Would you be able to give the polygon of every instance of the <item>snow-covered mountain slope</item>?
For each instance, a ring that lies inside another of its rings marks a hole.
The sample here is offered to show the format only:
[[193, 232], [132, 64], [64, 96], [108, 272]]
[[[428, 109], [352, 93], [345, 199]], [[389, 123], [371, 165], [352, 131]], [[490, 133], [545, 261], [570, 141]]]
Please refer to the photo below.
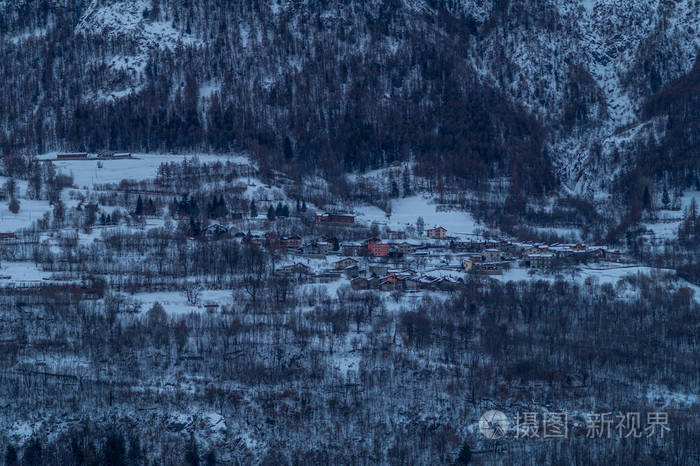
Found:
[[149, 49], [166, 47], [173, 48], [180, 43], [185, 47], [197, 45], [199, 42], [190, 34], [175, 28], [172, 21], [151, 21], [148, 17], [152, 2], [148, 0], [114, 1], [105, 3], [99, 0], [93, 0], [81, 17], [76, 27], [76, 33], [88, 33], [99, 36], [108, 41], [126, 37], [136, 42], [145, 49]]
[[[560, 1], [529, 3], [511, 2], [503, 30], [489, 35], [475, 46], [478, 51], [476, 64], [483, 74], [544, 120], [556, 125], [564, 121], [551, 145], [559, 175], [567, 188], [579, 193], [593, 196], [600, 184], [600, 177], [609, 167], [591, 165], [591, 154], [599, 144], [610, 145], [619, 129], [640, 124], [639, 111], [644, 99], [664, 84], [686, 73], [692, 68], [700, 42], [700, 7], [697, 2], [626, 1], [614, 0]], [[575, 111], [578, 125], [568, 126], [567, 105]], [[585, 77], [590, 79], [588, 88]]]
[[[610, 173], [618, 170], [614, 156], [650, 137], [640, 112], [645, 99], [691, 69], [700, 46], [700, 4], [695, 0], [672, 2], [657, 0], [462, 0], [446, 2], [423, 0], [344, 2], [269, 0], [258, 2], [178, 2], [171, 0], [97, 0], [73, 2], [72, 16], [60, 9], [44, 11], [37, 7], [26, 20], [16, 3], [0, 1], [0, 8], [7, 25], [0, 41], [10, 44], [9, 55], [26, 55], [28, 63], [44, 63], [42, 82], [3, 83], [7, 104], [25, 119], [8, 117], [0, 123], [20, 148], [59, 149], [62, 145], [91, 142], [89, 137], [70, 130], [78, 101], [89, 108], [97, 101], [117, 102], [130, 99], [146, 108], [158, 108], [162, 114], [120, 118], [127, 121], [151, 121], [155, 127], [173, 126], [173, 134], [187, 134], [200, 146], [237, 138], [239, 146], [252, 139], [280, 152], [286, 132], [296, 152], [308, 150], [300, 141], [302, 133], [311, 146], [337, 132], [332, 117], [353, 108], [352, 103], [373, 102], [372, 108], [355, 110], [353, 126], [365, 141], [374, 138], [363, 129], [387, 121], [383, 134], [403, 131], [392, 126], [404, 101], [417, 102], [439, 92], [441, 69], [466, 70], [533, 114], [547, 131], [546, 148], [564, 191], [601, 199], [610, 186]], [[188, 118], [180, 114], [175, 122], [165, 120], [184, 108], [186, 78], [198, 89], [198, 130], [176, 129]], [[69, 47], [72, 39], [62, 31], [70, 23], [73, 38], [82, 38], [76, 50], [47, 56], [26, 49], [44, 39]], [[309, 120], [309, 114], [293, 115], [298, 107], [307, 103], [318, 109], [316, 120], [303, 129], [297, 119]], [[95, 130], [94, 147], [112, 146], [108, 130]], [[150, 144], [123, 135], [134, 150], [149, 150]], [[5, 65], [4, 76], [18, 75], [18, 65]], [[62, 84], [66, 77], [77, 76], [81, 85]], [[663, 124], [653, 124], [656, 137], [663, 137]], [[50, 78], [59, 81], [60, 90], [48, 88]], [[387, 162], [384, 152], [368, 158]], [[53, 124], [69, 114], [67, 126]], [[334, 142], [338, 160], [346, 157]], [[441, 120], [430, 130], [440, 134]], [[155, 140], [160, 149], [174, 147]], [[389, 150], [410, 153], [411, 148]], [[138, 135], [136, 127], [124, 131]], [[134, 112], [132, 103], [123, 112]]]
[[[100, 57], [99, 65], [106, 65], [106, 71], [114, 75], [113, 86], [101, 89], [93, 95], [99, 99], [110, 98], [114, 99], [126, 96], [133, 92], [140, 90], [145, 79], [143, 74], [151, 52], [164, 49], [173, 50], [177, 47], [195, 47], [202, 44], [194, 36], [176, 28], [172, 21], [152, 21], [148, 17], [152, 2], [148, 0], [103, 2], [99, 0], [93, 0], [83, 14], [75, 28], [75, 33], [88, 37], [98, 37], [108, 42], [119, 42], [127, 39], [130, 47], [121, 47], [105, 56]], [[128, 80], [124, 80], [124, 75], [128, 76]]]

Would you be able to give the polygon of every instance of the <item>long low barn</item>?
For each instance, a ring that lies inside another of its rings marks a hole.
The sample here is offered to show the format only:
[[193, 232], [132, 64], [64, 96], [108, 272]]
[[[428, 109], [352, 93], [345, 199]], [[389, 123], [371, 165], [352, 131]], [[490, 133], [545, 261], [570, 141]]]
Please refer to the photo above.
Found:
[[61, 154], [57, 154], [57, 159], [60, 160], [78, 160], [85, 159], [89, 158], [87, 153], [59, 153]]

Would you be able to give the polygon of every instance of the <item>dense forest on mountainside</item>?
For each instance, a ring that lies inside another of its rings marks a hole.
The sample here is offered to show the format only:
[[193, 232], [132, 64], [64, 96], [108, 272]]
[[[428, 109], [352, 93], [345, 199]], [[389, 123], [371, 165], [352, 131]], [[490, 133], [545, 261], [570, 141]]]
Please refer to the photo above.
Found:
[[[1, 141], [4, 152], [33, 150], [39, 153], [60, 147], [91, 151], [112, 150], [166, 151], [246, 149], [268, 163], [297, 173], [318, 170], [327, 177], [415, 158], [425, 175], [479, 186], [490, 176], [516, 174], [517, 190], [541, 195], [555, 186], [550, 161], [543, 153], [544, 129], [526, 110], [497, 90], [481, 82], [467, 58], [469, 42], [475, 31], [473, 23], [440, 7], [437, 16], [409, 15], [390, 1], [344, 5], [315, 2], [276, 16], [258, 2], [155, 2], [141, 13], [147, 22], [169, 21], [194, 39], [189, 43], [147, 50], [143, 69], [108, 70], [104, 58], [115, 53], [139, 54], [139, 45], [128, 37], [107, 39], [88, 30], [75, 31], [79, 5], [72, 9], [49, 9], [41, 1], [25, 7], [38, 22], [22, 24], [26, 11], [10, 17], [10, 30], [24, 31], [43, 26], [46, 31], [19, 44], [5, 43], [0, 74], [9, 92], [2, 92], [2, 126], [8, 129]], [[121, 99], [95, 98], [105, 83], [140, 84]], [[213, 81], [220, 86], [204, 97], [200, 90]], [[254, 25], [255, 29], [242, 30], [243, 24]]]
[[675, 186], [700, 189], [700, 157], [697, 150], [700, 145], [700, 60], [696, 60], [694, 67], [689, 73], [674, 81], [648, 99], [644, 108], [644, 116], [648, 118], [667, 115], [666, 132], [661, 141], [651, 141], [642, 153], [639, 165], [650, 175], [658, 179], [666, 177], [669, 184]]
[[[668, 93], [662, 89], [689, 69], [688, 56], [694, 54], [692, 8], [659, 4], [622, 5], [610, 0], [587, 12], [576, 3], [562, 0], [522, 1], [399, 1], [340, 2], [321, 0], [285, 2], [144, 0], [133, 2], [114, 0], [58, 2], [27, 0], [0, 3], [0, 79], [0, 147], [4, 153], [42, 153], [50, 150], [215, 151], [247, 150], [267, 166], [281, 168], [296, 177], [312, 172], [330, 177], [411, 159], [418, 162], [416, 173], [443, 185], [483, 190], [490, 178], [508, 176], [514, 201], [522, 211], [524, 196], [550, 193], [561, 180], [587, 178], [586, 185], [606, 173], [599, 160], [616, 159], [618, 152], [600, 154], [599, 139], [607, 136], [610, 125], [624, 124], [669, 110], [652, 103]], [[670, 120], [669, 134], [646, 152], [676, 152], [675, 145], [693, 146], [693, 134], [674, 126], [677, 116]], [[629, 157], [641, 168], [625, 186], [645, 184], [640, 174], [654, 168], [644, 155], [637, 161], [638, 148], [649, 141], [640, 139]], [[626, 34], [607, 38], [606, 22], [615, 20]], [[637, 115], [635, 108], [648, 98], [649, 102]], [[596, 158], [593, 164], [584, 162], [589, 152]]]

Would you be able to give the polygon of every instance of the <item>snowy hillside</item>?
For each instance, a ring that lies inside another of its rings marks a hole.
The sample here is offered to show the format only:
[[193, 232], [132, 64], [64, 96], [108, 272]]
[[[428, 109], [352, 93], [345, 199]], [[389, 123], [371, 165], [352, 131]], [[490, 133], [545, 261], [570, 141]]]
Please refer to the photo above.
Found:
[[699, 343], [700, 311], [700, 0], [0, 0], [0, 406], [0, 449], [7, 465], [329, 465], [696, 464], [700, 454]]
[[[523, 103], [542, 118], [553, 123], [566, 115], [568, 105], [577, 105], [577, 118], [582, 125], [567, 126], [550, 142], [558, 172], [566, 186], [581, 194], [593, 196], [599, 188], [599, 178], [607, 173], [589, 159], [595, 145], [606, 140], [622, 127], [639, 124], [641, 106], [650, 89], [647, 79], [651, 79], [654, 92], [664, 84], [687, 73], [692, 67], [700, 47], [700, 6], [694, 2], [681, 2], [598, 0], [576, 1], [558, 0], [516, 10], [529, 20], [520, 24], [517, 19], [508, 18], [508, 36], [491, 35], [475, 44], [479, 51], [477, 66], [487, 78], [500, 85], [516, 100]], [[585, 79], [581, 81], [580, 73], [584, 73]]]
[[171, 21], [148, 21], [148, 13], [152, 2], [148, 0], [103, 2], [99, 0], [93, 0], [91, 4], [87, 7], [75, 29], [75, 34], [92, 34], [97, 35], [108, 41], [126, 37], [134, 41], [143, 48], [144, 54], [150, 49], [165, 48], [173, 48], [179, 44], [183, 46], [193, 46], [199, 43], [192, 35], [176, 29]]
[[[182, 4], [168, 0], [110, 1], [77, 2], [78, 19], [37, 8], [35, 15], [25, 15], [10, 2], [1, 3], [8, 20], [8, 32], [2, 37], [15, 47], [30, 47], [34, 40], [67, 41], [65, 25], [80, 39], [79, 52], [52, 56], [56, 66], [45, 65], [41, 81], [24, 83], [36, 92], [24, 92], [21, 83], [5, 80], [4, 96], [14, 96], [12, 106], [25, 109], [23, 118], [3, 121], [7, 133], [18, 131], [17, 150], [41, 152], [82, 147], [91, 150], [185, 150], [206, 145], [215, 149], [248, 148], [252, 138], [268, 153], [283, 153], [286, 136], [291, 145], [287, 155], [310, 158], [305, 168], [321, 166], [322, 151], [354, 170], [376, 167], [388, 161], [405, 158], [411, 143], [423, 148], [431, 145], [407, 137], [420, 120], [409, 116], [420, 108], [404, 110], [407, 128], [391, 126], [401, 121], [394, 113], [422, 88], [424, 105], [437, 98], [432, 61], [443, 47], [456, 79], [465, 82], [496, 89], [537, 118], [546, 133], [544, 148], [564, 192], [601, 200], [612, 191], [609, 164], [620, 164], [612, 152], [635, 164], [636, 146], [647, 143], [648, 132], [640, 132], [629, 146], [610, 147], [619, 131], [644, 124], [641, 109], [646, 99], [692, 68], [700, 42], [700, 12], [695, 1], [549, 0], [533, 4], [519, 0], [503, 2], [466, 1], [438, 3], [420, 0], [360, 3], [268, 1], [249, 9], [243, 2]], [[82, 84], [58, 91], [49, 87], [47, 79], [63, 67]], [[359, 146], [352, 164], [343, 153], [355, 137], [368, 142], [382, 137], [374, 146]], [[439, 142], [445, 135], [435, 128], [449, 128], [449, 108], [431, 125]], [[506, 146], [522, 144], [512, 127], [492, 129], [506, 138]], [[302, 108], [301, 102], [334, 110], [320, 115]], [[367, 93], [354, 111], [346, 105], [364, 88]], [[470, 103], [455, 112], [476, 112], [489, 103]], [[102, 129], [114, 119], [126, 124], [123, 132]], [[539, 145], [528, 141], [528, 157], [541, 157]], [[20, 63], [5, 62], [5, 75], [16, 74]], [[295, 122], [313, 119], [312, 135]], [[43, 103], [24, 101], [23, 96], [38, 93]], [[61, 94], [74, 96], [57, 107], [53, 105]], [[340, 132], [331, 130], [342, 121], [352, 122]], [[286, 128], [284, 137], [269, 134], [279, 127]], [[326, 83], [302, 84], [323, 75]], [[316, 50], [309, 42], [333, 45]], [[380, 126], [366, 125], [372, 114]], [[224, 123], [232, 118], [241, 124], [230, 127]], [[355, 111], [336, 121], [334, 114]], [[328, 148], [319, 147], [318, 140], [329, 140]], [[370, 83], [362, 84], [361, 76], [373, 77]], [[491, 114], [493, 121], [504, 120], [498, 113]], [[474, 135], [485, 133], [474, 123]], [[495, 149], [475, 148], [481, 154]], [[379, 75], [365, 67], [379, 67]], [[380, 62], [394, 63], [382, 70]], [[66, 124], [51, 124], [68, 117]], [[488, 88], [475, 93], [488, 96]], [[287, 109], [296, 108], [296, 119]], [[656, 135], [663, 138], [663, 126]]]

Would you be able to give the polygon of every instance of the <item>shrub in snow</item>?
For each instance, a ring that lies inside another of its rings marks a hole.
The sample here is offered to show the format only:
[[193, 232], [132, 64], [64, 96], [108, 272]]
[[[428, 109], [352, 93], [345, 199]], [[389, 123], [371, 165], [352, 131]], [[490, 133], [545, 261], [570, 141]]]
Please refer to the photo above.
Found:
[[17, 214], [18, 213], [20, 209], [20, 205], [19, 201], [15, 198], [13, 197], [10, 202], [9, 205], [9, 209], [13, 214]]

